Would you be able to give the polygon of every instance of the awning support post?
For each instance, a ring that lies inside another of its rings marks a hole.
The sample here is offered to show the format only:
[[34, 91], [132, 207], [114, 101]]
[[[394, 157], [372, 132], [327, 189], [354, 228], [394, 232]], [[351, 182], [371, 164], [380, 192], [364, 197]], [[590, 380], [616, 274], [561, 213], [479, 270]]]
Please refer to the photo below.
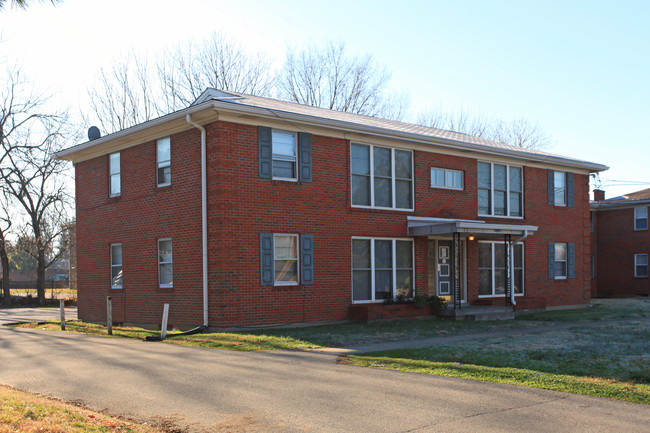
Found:
[[510, 249], [511, 239], [511, 234], [506, 234], [504, 240], [504, 255], [505, 253], [504, 262], [505, 279], [504, 284], [505, 304], [507, 307], [510, 303], [511, 292], [512, 288], [511, 267], [511, 253]]
[[460, 276], [461, 268], [460, 264], [461, 236], [460, 232], [455, 232], [451, 235], [453, 236], [452, 249], [451, 253], [452, 253], [451, 267], [452, 273], [452, 285], [454, 308], [459, 310], [461, 309], [460, 282]]

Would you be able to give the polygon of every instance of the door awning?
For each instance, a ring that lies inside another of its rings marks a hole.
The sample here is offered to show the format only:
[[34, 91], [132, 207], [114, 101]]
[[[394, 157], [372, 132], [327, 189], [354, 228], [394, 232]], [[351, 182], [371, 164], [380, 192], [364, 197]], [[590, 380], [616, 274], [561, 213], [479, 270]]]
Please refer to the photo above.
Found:
[[408, 236], [450, 236], [454, 233], [459, 233], [468, 236], [471, 234], [484, 238], [499, 238], [507, 235], [524, 236], [524, 234], [530, 235], [538, 230], [538, 226], [511, 224], [485, 223], [486, 221], [457, 219], [419, 217], [407, 216], [408, 224]]

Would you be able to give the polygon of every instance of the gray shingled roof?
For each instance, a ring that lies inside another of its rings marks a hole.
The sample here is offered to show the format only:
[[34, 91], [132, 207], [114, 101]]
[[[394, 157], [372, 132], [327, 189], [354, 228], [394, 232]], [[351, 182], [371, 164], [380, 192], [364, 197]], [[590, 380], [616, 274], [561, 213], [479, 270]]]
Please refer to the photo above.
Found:
[[207, 89], [192, 105], [204, 102], [212, 99], [224, 102], [229, 102], [272, 110], [298, 114], [339, 121], [377, 128], [419, 135], [430, 138], [437, 138], [487, 146], [506, 150], [533, 154], [543, 156], [561, 156], [556, 154], [511, 145], [461, 133], [402, 122], [332, 110], [269, 98], [250, 95], [234, 92], [227, 92], [214, 89]]

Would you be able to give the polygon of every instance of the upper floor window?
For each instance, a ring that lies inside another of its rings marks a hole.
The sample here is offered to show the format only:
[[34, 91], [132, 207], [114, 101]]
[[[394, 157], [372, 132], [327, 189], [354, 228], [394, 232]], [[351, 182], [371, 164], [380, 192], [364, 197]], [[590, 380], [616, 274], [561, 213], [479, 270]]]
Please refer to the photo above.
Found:
[[312, 134], [304, 132], [297, 133], [275, 130], [268, 127], [258, 126], [259, 163], [259, 177], [263, 178], [305, 182], [312, 182]]
[[122, 283], [123, 279], [122, 260], [122, 244], [114, 244], [110, 246], [111, 277], [111, 288], [116, 289], [120, 289], [123, 287]]
[[554, 204], [557, 206], [565, 206], [567, 202], [566, 199], [566, 173], [562, 172], [554, 171]]
[[635, 277], [648, 277], [648, 254], [635, 254], [634, 258], [635, 260]]
[[635, 216], [634, 224], [635, 230], [648, 230], [648, 207], [647, 206], [634, 209], [634, 218]]
[[296, 134], [287, 132], [272, 130], [272, 168], [273, 178], [290, 179], [294, 180], [297, 179], [297, 145]]
[[118, 196], [121, 194], [120, 169], [120, 153], [118, 152], [109, 155], [109, 180], [110, 188], [109, 193], [111, 197]]
[[173, 287], [173, 271], [172, 248], [172, 239], [160, 239], [158, 242], [158, 256], [159, 278], [159, 287], [168, 288]]
[[477, 170], [478, 186], [478, 214], [486, 216], [498, 216], [523, 217], [523, 201], [522, 168], [520, 167], [482, 162], [478, 162]]
[[431, 188], [437, 188], [456, 189], [461, 190], [464, 188], [463, 173], [462, 171], [452, 170], [437, 168], [431, 168]]
[[374, 146], [357, 144], [353, 143], [351, 147], [351, 174], [352, 206], [413, 210], [413, 198], [412, 152], [403, 150]]
[[170, 137], [168, 137], [157, 140], [157, 182], [158, 186], [166, 186], [171, 184], [171, 158]]
[[573, 173], [548, 170], [548, 204], [554, 206], [561, 206], [574, 207], [574, 177]]

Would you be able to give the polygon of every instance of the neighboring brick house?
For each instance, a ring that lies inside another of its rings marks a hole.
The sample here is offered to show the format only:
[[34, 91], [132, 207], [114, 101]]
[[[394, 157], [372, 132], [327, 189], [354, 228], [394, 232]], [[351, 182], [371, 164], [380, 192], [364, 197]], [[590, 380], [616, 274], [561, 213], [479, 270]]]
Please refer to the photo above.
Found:
[[648, 217], [650, 202], [650, 188], [610, 199], [605, 199], [604, 191], [594, 190], [594, 200], [591, 204], [592, 234], [592, 296], [607, 297], [642, 295], [650, 296], [650, 279], [648, 274], [650, 247], [650, 231], [648, 227]]
[[76, 171], [78, 314], [83, 321], [105, 321], [106, 295], [112, 295], [114, 321], [135, 324], [159, 324], [164, 302], [170, 304], [169, 323], [178, 326], [207, 324], [213, 328], [348, 320], [351, 311], [398, 296], [435, 295], [448, 297], [456, 309], [467, 304], [496, 305], [515, 302], [518, 309], [587, 305], [590, 301], [589, 173], [605, 170], [606, 166], [512, 146], [462, 134], [247, 95], [209, 89], [188, 108], [59, 152], [57, 156], [74, 162]]

